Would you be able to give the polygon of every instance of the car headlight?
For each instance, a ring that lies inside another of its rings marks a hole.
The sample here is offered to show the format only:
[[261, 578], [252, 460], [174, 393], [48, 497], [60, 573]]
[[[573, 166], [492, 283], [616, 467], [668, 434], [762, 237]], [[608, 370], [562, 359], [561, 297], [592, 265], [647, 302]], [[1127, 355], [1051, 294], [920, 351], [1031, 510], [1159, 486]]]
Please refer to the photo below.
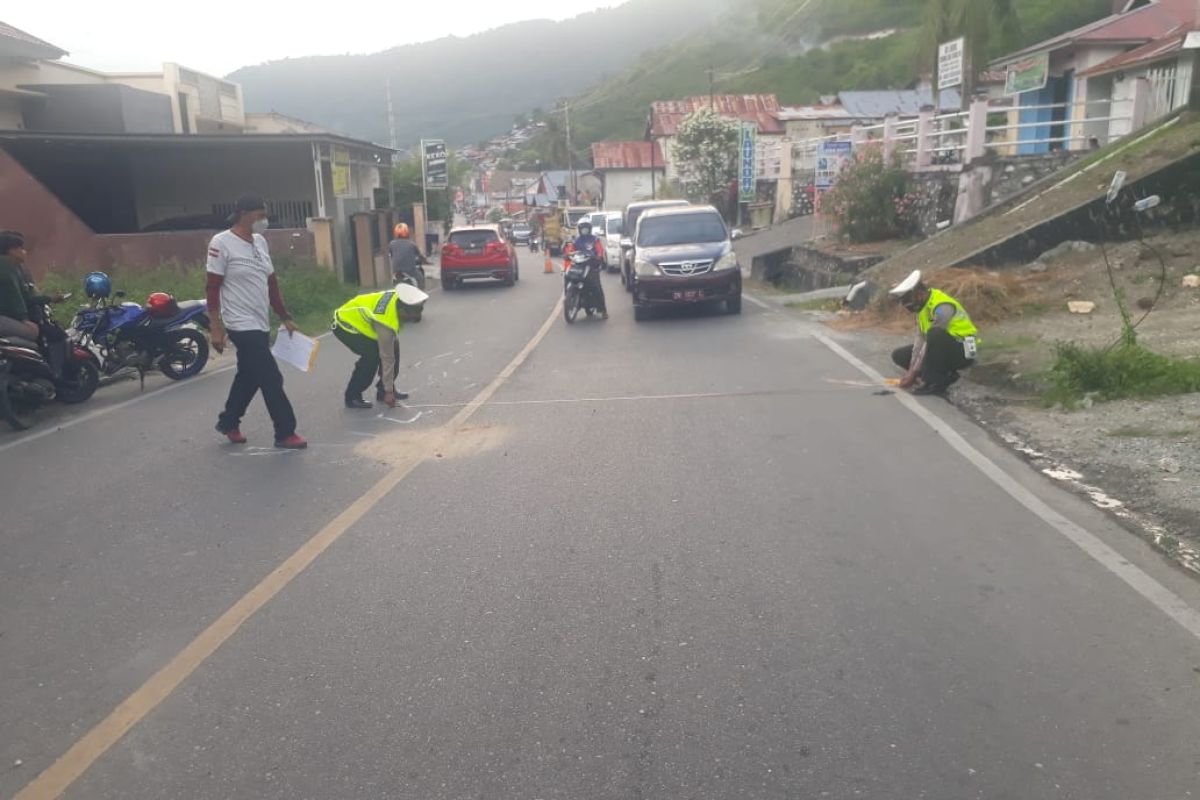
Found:
[[662, 274], [658, 267], [651, 262], [639, 259], [635, 264], [635, 271], [638, 277], [650, 277]]
[[720, 258], [713, 267], [714, 271], [718, 271], [734, 269], [738, 267], [737, 253], [731, 251], [731, 252]]

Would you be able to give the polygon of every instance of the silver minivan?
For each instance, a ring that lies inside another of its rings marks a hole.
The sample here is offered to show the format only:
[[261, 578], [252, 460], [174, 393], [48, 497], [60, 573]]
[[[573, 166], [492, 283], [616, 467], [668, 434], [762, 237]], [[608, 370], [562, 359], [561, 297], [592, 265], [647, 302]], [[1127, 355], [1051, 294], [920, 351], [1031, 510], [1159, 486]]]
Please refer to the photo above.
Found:
[[641, 214], [650, 209], [675, 207], [690, 205], [686, 200], [660, 200], [640, 201], [629, 204], [624, 211], [622, 225], [623, 232], [620, 241], [620, 260], [621, 280], [627, 291], [631, 291], [634, 281], [633, 269], [635, 244], [632, 238], [636, 230], [637, 221]]

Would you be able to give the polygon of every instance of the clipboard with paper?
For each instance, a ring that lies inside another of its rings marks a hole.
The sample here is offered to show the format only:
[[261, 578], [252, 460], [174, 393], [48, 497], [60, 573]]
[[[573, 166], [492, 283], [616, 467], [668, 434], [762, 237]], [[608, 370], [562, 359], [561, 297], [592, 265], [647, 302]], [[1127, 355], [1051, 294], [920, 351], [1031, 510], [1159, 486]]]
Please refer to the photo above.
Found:
[[280, 330], [277, 334], [271, 352], [279, 360], [303, 372], [310, 372], [314, 365], [320, 342], [297, 331], [290, 335], [285, 330]]

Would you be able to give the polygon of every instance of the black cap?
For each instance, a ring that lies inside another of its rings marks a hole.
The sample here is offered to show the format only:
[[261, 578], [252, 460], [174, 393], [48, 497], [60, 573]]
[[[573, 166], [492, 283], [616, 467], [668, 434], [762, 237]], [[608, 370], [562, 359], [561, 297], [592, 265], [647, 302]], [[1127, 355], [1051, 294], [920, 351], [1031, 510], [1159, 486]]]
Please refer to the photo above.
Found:
[[244, 213], [266, 209], [266, 204], [262, 197], [255, 195], [248, 194], [240, 196], [236, 201], [233, 212], [229, 217], [227, 221], [231, 224], [235, 223]]

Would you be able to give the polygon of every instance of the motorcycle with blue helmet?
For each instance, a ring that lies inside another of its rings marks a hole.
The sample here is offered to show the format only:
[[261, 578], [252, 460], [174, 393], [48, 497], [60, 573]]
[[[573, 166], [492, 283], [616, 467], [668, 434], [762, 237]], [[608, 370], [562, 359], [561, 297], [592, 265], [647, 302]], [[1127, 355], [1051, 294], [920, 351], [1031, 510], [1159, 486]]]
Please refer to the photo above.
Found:
[[206, 300], [178, 301], [168, 293], [156, 292], [149, 295], [144, 305], [124, 300], [126, 292], [113, 290], [111, 279], [104, 272], [92, 272], [84, 278], [84, 289], [90, 302], [78, 311], [71, 325], [72, 338], [76, 345], [96, 353], [103, 373], [109, 377], [125, 370], [135, 370], [143, 384], [146, 372], [156, 367], [169, 379], [182, 380], [198, 374], [206, 365], [209, 353], [209, 343], [203, 332], [210, 328]]

